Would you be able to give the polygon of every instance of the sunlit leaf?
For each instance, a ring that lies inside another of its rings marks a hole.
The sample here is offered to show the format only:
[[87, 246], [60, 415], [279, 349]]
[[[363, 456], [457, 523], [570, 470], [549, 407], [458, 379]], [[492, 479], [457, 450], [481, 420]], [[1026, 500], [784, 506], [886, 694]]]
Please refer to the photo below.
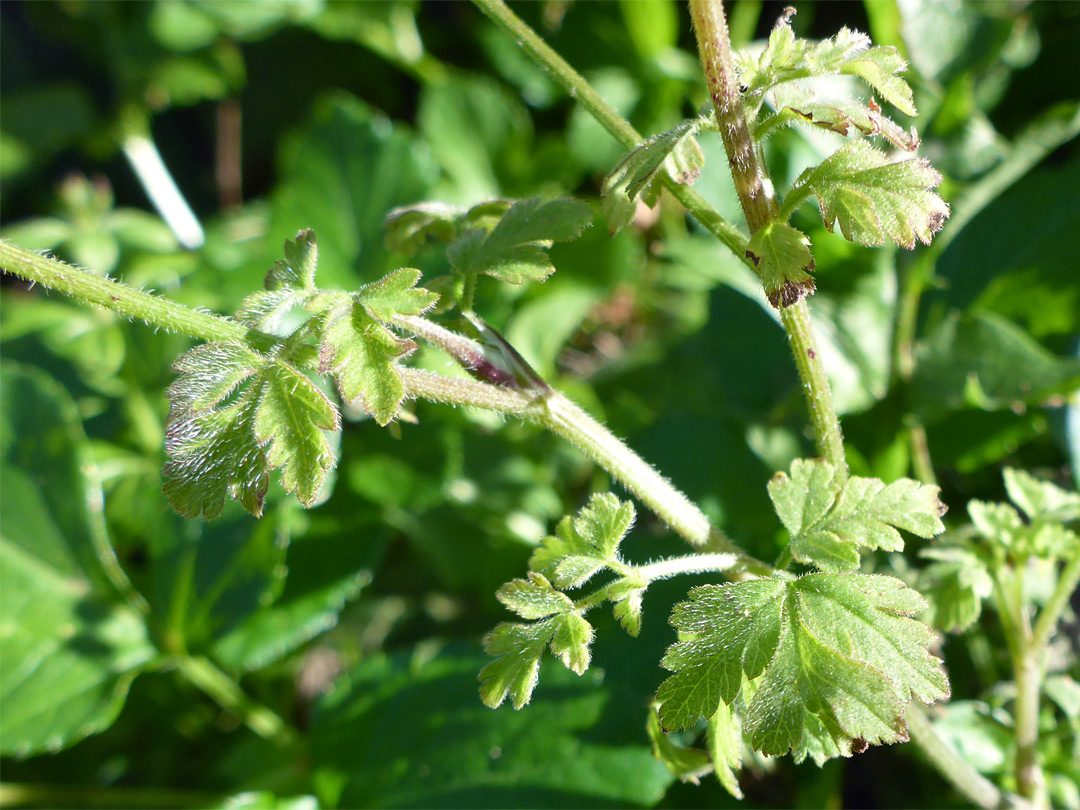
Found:
[[767, 297], [773, 306], [779, 308], [790, 306], [815, 291], [815, 283], [811, 274], [815, 267], [809, 240], [806, 235], [794, 228], [776, 221], [771, 221], [757, 231], [751, 239], [746, 252], [760, 274]]

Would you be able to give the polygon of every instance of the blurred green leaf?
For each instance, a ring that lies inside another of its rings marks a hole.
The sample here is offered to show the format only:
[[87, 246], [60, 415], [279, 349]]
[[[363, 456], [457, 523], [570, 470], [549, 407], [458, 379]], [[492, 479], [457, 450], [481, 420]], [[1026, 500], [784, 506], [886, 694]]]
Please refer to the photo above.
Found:
[[131, 681], [155, 655], [142, 617], [120, 599], [105, 573], [104, 565], [116, 566], [102, 520], [100, 486], [88, 475], [93, 469], [79, 418], [69, 396], [43, 373], [5, 364], [0, 372], [0, 459], [3, 482], [0, 497], [4, 517], [0, 547], [0, 610], [4, 617], [0, 662], [0, 697], [5, 707], [0, 719], [3, 752], [21, 757], [65, 748], [110, 726], [122, 707]]
[[987, 410], [1010, 408], [1016, 409], [1041, 403], [1054, 395], [1075, 391], [1080, 384], [1080, 359], [1056, 357], [1038, 345], [1023, 331], [998, 316], [984, 314], [964, 317], [949, 317], [919, 345], [916, 351], [917, 364], [912, 380], [911, 399], [915, 409], [925, 421], [931, 422], [953, 411], [972, 406]]
[[[660, 799], [671, 780], [666, 768], [652, 757], [644, 737], [642, 710], [621, 702], [599, 678], [588, 674], [580, 678], [559, 668], [544, 674], [552, 693], [538, 697], [526, 712], [487, 709], [475, 696], [476, 672], [485, 660], [482, 655], [449, 651], [422, 657], [419, 652], [413, 657], [375, 655], [338, 680], [333, 691], [318, 702], [312, 726], [312, 760], [321, 803], [331, 806], [378, 807], [439, 806], [500, 807], [578, 806], [597, 802], [651, 806]], [[401, 779], [400, 772], [418, 774], [418, 778]]]

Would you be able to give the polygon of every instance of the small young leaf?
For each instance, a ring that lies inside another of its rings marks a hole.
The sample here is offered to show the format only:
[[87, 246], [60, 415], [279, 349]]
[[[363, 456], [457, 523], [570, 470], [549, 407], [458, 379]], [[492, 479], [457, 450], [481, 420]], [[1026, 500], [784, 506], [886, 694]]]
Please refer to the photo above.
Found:
[[312, 230], [301, 230], [295, 240], [286, 240], [283, 251], [286, 260], [275, 262], [264, 281], [265, 290], [251, 294], [245, 298], [236, 316], [239, 321], [254, 328], [275, 331], [286, 315], [295, 308], [303, 307], [307, 301], [316, 291], [314, 280], [317, 265], [318, 253], [315, 235]]
[[792, 227], [776, 221], [771, 221], [756, 232], [751, 239], [745, 254], [754, 264], [761, 278], [767, 296], [771, 304], [778, 309], [793, 305], [803, 297], [815, 292], [815, 283], [809, 273], [813, 272], [815, 267], [809, 240], [803, 233]]
[[594, 494], [588, 504], [574, 517], [563, 518], [557, 526], [556, 536], [547, 536], [532, 555], [530, 569], [548, 576], [559, 589], [579, 587], [609, 563], [618, 561], [618, 545], [633, 524], [635, 513], [632, 503], [619, 501], [613, 494]]
[[392, 209], [383, 221], [387, 232], [386, 243], [387, 249], [410, 256], [428, 242], [436, 240], [449, 244], [458, 234], [458, 221], [462, 214], [461, 210], [454, 206], [439, 202], [426, 202]]
[[627, 632], [633, 637], [637, 637], [640, 633], [642, 617], [642, 599], [645, 589], [640, 587], [636, 588], [630, 588], [621, 593], [615, 594], [616, 586], [609, 594], [609, 599], [614, 600], [613, 615]]
[[586, 203], [570, 199], [557, 199], [546, 202], [533, 198], [519, 201], [508, 209], [490, 233], [480, 230], [470, 230], [449, 246], [447, 256], [452, 266], [461, 273], [482, 273], [513, 284], [519, 284], [527, 280], [542, 281], [555, 271], [547, 251], [551, 242], [564, 241], [576, 238], [592, 219], [592, 211]]
[[593, 627], [579, 613], [567, 612], [558, 616], [556, 620], [556, 629], [550, 645], [552, 653], [569, 669], [579, 675], [583, 674], [588, 668], [591, 659], [590, 648], [594, 635]]
[[482, 700], [488, 707], [497, 708], [509, 695], [515, 708], [519, 709], [528, 703], [537, 683], [540, 660], [546, 645], [570, 669], [579, 675], [587, 670], [590, 660], [590, 647], [594, 634], [591, 625], [579, 614], [573, 611], [571, 602], [570, 609], [556, 614], [542, 621], [530, 624], [500, 624], [485, 640], [485, 651], [496, 658], [481, 670], [479, 678], [481, 683], [480, 692]]
[[629, 152], [603, 182], [601, 192], [603, 199], [602, 208], [610, 233], [615, 234], [633, 221], [638, 199], [654, 200], [656, 191], [653, 183], [661, 169], [665, 169], [676, 182], [689, 185], [698, 179], [705, 158], [693, 135], [708, 122], [704, 118], [685, 120], [672, 129], [650, 138]]
[[922, 591], [928, 595], [930, 610], [925, 618], [929, 624], [946, 632], [961, 633], [978, 620], [983, 600], [991, 595], [993, 584], [986, 565], [979, 556], [966, 548], [957, 546], [944, 546], [923, 549], [919, 556], [935, 561], [920, 573], [926, 582]]
[[910, 159], [896, 162], [863, 141], [847, 143], [819, 165], [804, 172], [792, 188], [791, 199], [799, 199], [803, 190], [816, 194], [825, 225], [831, 231], [837, 221], [846, 240], [869, 246], [879, 246], [890, 240], [903, 247], [913, 249], [916, 239], [927, 245], [949, 215], [949, 207], [932, 189], [941, 182], [941, 175], [923, 159]]
[[790, 475], [778, 472], [769, 483], [768, 490], [778, 515], [791, 536], [790, 551], [797, 561], [813, 564], [824, 570], [854, 569], [859, 563], [858, 547], [902, 550], [903, 541], [897, 529], [908, 531], [918, 536], [928, 538], [945, 530], [940, 518], [945, 509], [938, 499], [938, 488], [904, 478], [886, 486], [881, 480], [853, 476], [841, 485], [836, 483], [834, 467], [819, 460], [795, 460]]
[[926, 607], [920, 595], [898, 580], [880, 576], [819, 573], [791, 581], [780, 579], [758, 580], [693, 589], [689, 600], [676, 606], [671, 619], [684, 639], [668, 649], [662, 664], [675, 673], [659, 687], [660, 716], [665, 729], [689, 728], [699, 717], [713, 717], [721, 701], [730, 704], [739, 692], [744, 674], [751, 679], [763, 673], [761, 684], [750, 700], [744, 722], [751, 743], [768, 756], [795, 751], [797, 758], [835, 751], [847, 757], [857, 743], [895, 742], [906, 738], [903, 720], [904, 704], [913, 697], [927, 703], [948, 696], [948, 683], [939, 661], [926, 650], [934, 636], [926, 626], [909, 617]]
[[529, 572], [527, 580], [516, 579], [502, 586], [496, 594], [500, 602], [523, 618], [528, 619], [539, 619], [558, 613], [564, 613], [573, 609], [573, 602], [564, 594], [554, 589], [548, 580], [540, 574]]
[[544, 649], [554, 636], [555, 628], [553, 619], [533, 624], [500, 624], [485, 640], [484, 646], [486, 653], [497, 657], [482, 669], [479, 676], [481, 700], [490, 708], [497, 708], [509, 695], [515, 708], [519, 709], [528, 703], [537, 683], [540, 662]]
[[881, 135], [898, 148], [912, 152], [919, 146], [919, 140], [914, 128], [908, 131], [899, 126], [881, 112], [881, 108], [872, 100], [866, 103], [849, 99], [818, 95], [811, 88], [792, 82], [776, 88], [773, 93], [777, 110], [775, 114], [762, 120], [754, 130], [759, 138], [779, 125], [790, 123], [805, 123], [847, 136], [851, 126], [868, 136]]
[[1033, 521], [1038, 519], [1065, 522], [1080, 519], [1080, 494], [1064, 490], [1049, 482], [1040, 481], [1023, 470], [1006, 468], [1003, 475], [1007, 492], [1011, 500]]
[[323, 431], [337, 431], [341, 425], [338, 412], [321, 391], [304, 375], [288, 364], [276, 360], [269, 363], [260, 374], [260, 385], [255, 394], [255, 408], [252, 427], [256, 440], [266, 451], [267, 463], [271, 469], [281, 468], [282, 483], [287, 491], [295, 492], [301, 503], [307, 506], [313, 504], [324, 479], [335, 463], [335, 457]]
[[333, 374], [342, 397], [350, 403], [360, 399], [379, 424], [385, 426], [394, 418], [405, 395], [405, 389], [396, 364], [417, 348], [412, 340], [400, 338], [387, 328], [396, 315], [420, 315], [436, 303], [437, 296], [429, 291], [415, 286], [421, 276], [419, 270], [402, 268], [350, 295], [342, 292], [320, 293], [309, 301], [307, 308], [319, 317], [320, 355], [320, 372]]
[[784, 16], [771, 32], [767, 47], [756, 61], [746, 56], [740, 56], [737, 66], [751, 112], [755, 114], [765, 94], [788, 82], [809, 78], [836, 75], [854, 75], [862, 79], [884, 99], [909, 116], [917, 115], [910, 87], [897, 75], [907, 69], [907, 63], [893, 47], [871, 47], [869, 37], [844, 27], [834, 37], [815, 43], [795, 38], [790, 26], [790, 16]]

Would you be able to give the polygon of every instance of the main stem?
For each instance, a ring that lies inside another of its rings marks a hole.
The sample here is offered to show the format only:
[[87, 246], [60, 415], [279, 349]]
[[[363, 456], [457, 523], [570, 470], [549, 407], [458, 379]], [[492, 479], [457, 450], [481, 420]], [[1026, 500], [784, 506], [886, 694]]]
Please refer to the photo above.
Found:
[[[772, 184], [745, 119], [739, 84], [734, 68], [729, 34], [721, 0], [690, 0], [690, 8], [702, 66], [729, 162], [736, 192], [752, 234], [777, 218], [777, 206]], [[796, 304], [781, 309], [781, 318], [805, 393], [820, 453], [845, 477], [847, 472], [840, 426], [823, 366], [814, 345], [808, 309], [801, 298]]]

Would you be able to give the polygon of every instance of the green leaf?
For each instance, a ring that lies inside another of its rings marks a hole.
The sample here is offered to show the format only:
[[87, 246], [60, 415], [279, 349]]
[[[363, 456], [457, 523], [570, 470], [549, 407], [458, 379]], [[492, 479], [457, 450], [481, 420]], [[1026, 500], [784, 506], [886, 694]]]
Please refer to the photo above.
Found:
[[652, 743], [653, 756], [667, 767], [676, 778], [685, 783], [699, 784], [701, 779], [714, 769], [709, 754], [702, 750], [679, 745], [670, 734], [665, 733], [654, 708], [648, 712], [647, 730]]
[[588, 669], [591, 658], [590, 647], [594, 637], [594, 630], [587, 620], [578, 613], [566, 612], [557, 618], [555, 632], [550, 645], [552, 653], [569, 669], [580, 676]]
[[1011, 500], [1024, 511], [1030, 520], [1045, 520], [1065, 522], [1080, 519], [1080, 494], [1062, 489], [1049, 482], [1040, 481], [1025, 471], [1007, 467], [1003, 472], [1006, 489]]
[[564, 613], [573, 609], [573, 602], [564, 594], [554, 589], [548, 580], [540, 574], [530, 572], [527, 580], [516, 579], [502, 586], [496, 594], [500, 602], [523, 618], [532, 620], [546, 617], [558, 613]]
[[492, 711], [476, 700], [476, 673], [483, 656], [453, 646], [436, 654], [371, 655], [335, 682], [314, 707], [311, 732], [311, 763], [322, 807], [556, 807], [609, 806], [654, 807], [673, 780], [667, 768], [652, 756], [642, 729], [646, 704], [615, 671], [578, 677], [556, 666], [543, 677], [555, 687], [536, 697], [526, 712]]
[[697, 588], [673, 612], [672, 621], [685, 639], [669, 648], [662, 665], [675, 672], [659, 688], [660, 716], [666, 729], [688, 728], [700, 717], [712, 717], [721, 702], [730, 704], [740, 691], [743, 674], [750, 679], [764, 675], [747, 708], [743, 724], [753, 747], [768, 755], [781, 755], [793, 750], [797, 759], [828, 754], [829, 747], [848, 757], [855, 739], [873, 744], [904, 740], [903, 706], [913, 697], [927, 703], [948, 696], [948, 683], [939, 661], [926, 650], [934, 639], [930, 629], [909, 617], [926, 607], [921, 596], [893, 577], [818, 573], [795, 580], [771, 579]]
[[808, 237], [793, 227], [775, 221], [771, 221], [756, 232], [751, 239], [745, 254], [754, 264], [760, 276], [769, 301], [776, 308], [789, 307], [816, 290], [814, 279], [809, 275], [815, 268]]
[[167, 392], [172, 402], [166, 432], [165, 493], [174, 509], [186, 517], [214, 517], [220, 513], [227, 495], [237, 499], [251, 514], [261, 515], [270, 469], [281, 468], [283, 485], [307, 506], [312, 504], [335, 459], [323, 431], [337, 431], [339, 424], [338, 412], [308, 378], [282, 360], [264, 357], [239, 344], [211, 343], [195, 348], [179, 359], [173, 368], [181, 374]]
[[520, 709], [530, 701], [538, 680], [540, 661], [545, 648], [553, 638], [555, 631], [555, 618], [531, 625], [502, 623], [484, 639], [485, 652], [497, 658], [484, 666], [480, 673], [480, 693], [483, 703], [490, 708], [496, 708], [509, 696], [515, 709]]
[[658, 189], [653, 185], [660, 171], [665, 170], [678, 183], [690, 185], [700, 176], [700, 170], [704, 163], [704, 156], [694, 137], [698, 130], [708, 123], [708, 119], [699, 118], [685, 120], [670, 130], [650, 138], [629, 152], [605, 179], [601, 189], [603, 200], [602, 208], [610, 233], [615, 234], [633, 221], [639, 199], [654, 203]]
[[868, 136], [882, 136], [899, 149], [914, 151], [920, 143], [915, 130], [906, 131], [882, 113], [880, 107], [872, 100], [866, 103], [841, 97], [820, 96], [811, 88], [795, 83], [787, 83], [775, 89], [774, 95], [777, 112], [761, 121], [754, 130], [759, 139], [778, 125], [789, 123], [799, 123], [808, 124], [847, 136], [851, 126]]
[[102, 514], [102, 493], [76, 407], [67, 393], [44, 374], [5, 363], [0, 369], [0, 493], [0, 613], [4, 618], [0, 631], [0, 753], [21, 757], [60, 750], [110, 726], [122, 708], [131, 681], [156, 654], [141, 616], [119, 600], [105, 573], [106, 565], [120, 573], [107, 536]]
[[716, 711], [708, 720], [707, 741], [709, 755], [716, 775], [721, 784], [729, 794], [738, 799], [742, 799], [743, 795], [738, 780], [738, 774], [742, 767], [743, 738], [741, 719], [726, 702], [721, 701]]
[[916, 350], [916, 368], [913, 375], [911, 394], [913, 405], [924, 422], [932, 422], [950, 412], [973, 406], [984, 410], [1021, 409], [1026, 405], [1040, 403], [1057, 394], [1071, 392], [1080, 387], [1080, 359], [1059, 357], [1047, 351], [1022, 330], [1000, 316], [986, 314], [947, 318]]
[[[891, 241], [911, 250], [917, 239], [927, 245], [949, 215], [949, 207], [932, 189], [941, 182], [941, 175], [924, 159], [894, 160], [861, 140], [844, 145], [818, 166], [804, 171], [792, 188], [790, 199], [800, 201], [805, 194], [816, 194], [826, 228], [832, 231], [837, 221], [844, 238], [868, 246], [879, 246]], [[780, 218], [790, 216], [789, 206], [785, 205]]]
[[570, 199], [559, 199], [543, 202], [538, 197], [519, 201], [509, 208], [490, 233], [479, 230], [469, 231], [450, 245], [447, 256], [452, 266], [460, 272], [469, 274], [482, 273], [513, 284], [519, 284], [527, 280], [544, 281], [555, 269], [546, 250], [552, 242], [565, 241], [576, 238], [592, 219], [592, 211], [586, 203]]
[[993, 583], [986, 565], [980, 557], [972, 551], [962, 546], [942, 546], [920, 550], [920, 557], [934, 561], [920, 573], [926, 585], [920, 590], [926, 594], [931, 607], [925, 618], [927, 623], [946, 632], [959, 633], [972, 626], [979, 618], [983, 601], [991, 595]]
[[251, 294], [245, 298], [236, 316], [243, 324], [269, 331], [276, 331], [282, 321], [293, 309], [303, 307], [316, 291], [314, 280], [318, 258], [318, 250], [314, 232], [309, 229], [298, 232], [295, 240], [286, 240], [284, 244], [284, 261], [276, 261], [264, 280], [265, 290]]
[[608, 598], [614, 602], [613, 609], [613, 614], [630, 636], [637, 637], [641, 631], [642, 613], [642, 599], [645, 591], [645, 587], [633, 587], [634, 583], [630, 579], [626, 579], [612, 587], [608, 594]]
[[904, 478], [888, 485], [877, 479], [852, 476], [842, 484], [837, 483], [834, 468], [823, 460], [799, 460], [793, 462], [790, 476], [779, 472], [769, 481], [768, 490], [778, 515], [791, 537], [790, 550], [795, 560], [816, 565], [825, 570], [853, 569], [859, 565], [859, 547], [897, 551], [902, 550], [903, 544], [898, 528], [927, 539], [945, 530], [940, 518], [945, 509], [938, 499], [939, 488]]
[[795, 38], [789, 23], [789, 16], [784, 16], [772, 30], [767, 47], [757, 59], [740, 54], [737, 65], [744, 91], [752, 112], [756, 112], [765, 94], [788, 82], [814, 77], [837, 75], [852, 75], [861, 78], [884, 99], [907, 115], [916, 115], [910, 87], [897, 75], [907, 69], [907, 63], [893, 47], [871, 47], [870, 39], [866, 35], [844, 27], [833, 37], [816, 43]]
[[618, 546], [633, 524], [635, 512], [631, 502], [621, 502], [611, 493], [593, 494], [588, 504], [574, 517], [564, 517], [557, 526], [556, 536], [545, 537], [530, 559], [530, 569], [548, 576], [557, 588], [578, 588], [610, 563], [619, 563]]

